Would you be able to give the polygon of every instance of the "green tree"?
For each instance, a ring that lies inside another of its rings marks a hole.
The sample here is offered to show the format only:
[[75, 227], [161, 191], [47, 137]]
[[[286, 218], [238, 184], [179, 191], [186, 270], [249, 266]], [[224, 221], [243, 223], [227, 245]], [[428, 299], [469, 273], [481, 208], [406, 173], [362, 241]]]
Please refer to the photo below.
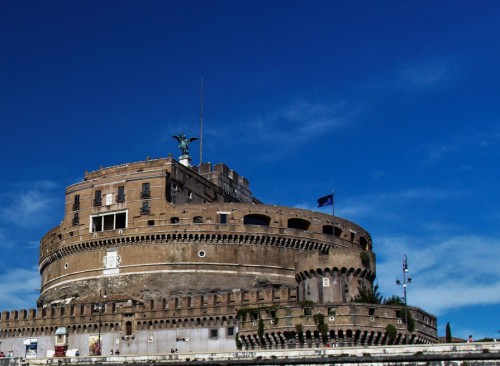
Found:
[[397, 330], [395, 326], [391, 324], [388, 324], [386, 328], [386, 332], [387, 338], [390, 344], [392, 344], [396, 338], [397, 336]]
[[356, 296], [350, 300], [352, 301], [350, 302], [359, 303], [381, 304], [383, 300], [383, 296], [379, 293], [378, 288], [379, 290], [379, 285], [377, 284], [369, 288], [362, 283]]
[[451, 327], [449, 322], [447, 322], [446, 327], [446, 343], [450, 343], [452, 342], [452, 338]]
[[404, 304], [404, 299], [401, 297], [394, 295], [390, 297], [385, 299], [384, 298], [383, 304], [388, 305], [399, 305], [403, 306]]

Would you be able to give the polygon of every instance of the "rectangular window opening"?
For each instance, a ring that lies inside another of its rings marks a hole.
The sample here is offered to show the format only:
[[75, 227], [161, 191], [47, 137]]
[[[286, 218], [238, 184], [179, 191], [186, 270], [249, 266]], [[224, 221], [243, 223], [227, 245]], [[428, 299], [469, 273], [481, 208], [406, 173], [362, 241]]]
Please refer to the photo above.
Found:
[[98, 232], [110, 230], [123, 229], [127, 227], [127, 216], [126, 212], [118, 212], [116, 213], [105, 214], [103, 215], [91, 216], [91, 232]]

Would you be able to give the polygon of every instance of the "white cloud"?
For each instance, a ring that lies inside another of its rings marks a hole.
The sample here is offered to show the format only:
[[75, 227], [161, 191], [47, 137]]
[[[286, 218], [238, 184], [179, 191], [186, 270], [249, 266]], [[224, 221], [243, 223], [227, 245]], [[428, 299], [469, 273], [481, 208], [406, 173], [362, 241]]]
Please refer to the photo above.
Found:
[[413, 91], [418, 91], [431, 89], [441, 87], [456, 78], [456, 67], [454, 62], [448, 59], [439, 59], [427, 60], [422, 62], [403, 65], [398, 68], [397, 66], [391, 69], [395, 71], [389, 76], [385, 75], [380, 77], [375, 82], [371, 83], [371, 87], [387, 89], [385, 88]]
[[412, 284], [408, 286], [409, 303], [422, 308], [437, 315], [446, 310], [480, 304], [500, 304], [500, 274], [498, 270], [498, 258], [500, 258], [500, 240], [495, 238], [476, 236], [451, 236], [445, 239], [426, 236], [412, 237], [385, 237], [377, 239], [375, 251], [380, 259], [377, 265], [378, 280], [383, 291], [393, 291], [385, 295], [396, 294], [401, 294], [402, 289], [395, 285], [395, 279], [402, 279], [402, 254], [407, 253], [410, 271], [408, 275], [413, 278]]
[[17, 310], [22, 308], [26, 309], [35, 307], [37, 299], [39, 295], [40, 281], [40, 276], [36, 267], [31, 269], [12, 269], [0, 276], [0, 283], [2, 283], [2, 291], [0, 291], [0, 301], [3, 310]]
[[465, 192], [432, 188], [410, 188], [396, 192], [389, 192], [377, 194], [364, 195], [347, 200], [336, 212], [340, 216], [353, 220], [365, 217], [373, 217], [375, 214], [377, 218], [386, 218], [384, 219], [399, 217], [401, 209], [415, 202], [431, 202], [453, 200], [463, 196]]
[[2, 203], [0, 211], [0, 218], [5, 222], [10, 222], [21, 227], [32, 226], [35, 224], [44, 222], [44, 213], [49, 212], [58, 200], [53, 192], [57, 185], [49, 181], [39, 181], [29, 184], [19, 184], [20, 188], [14, 191], [5, 192], [0, 198]]

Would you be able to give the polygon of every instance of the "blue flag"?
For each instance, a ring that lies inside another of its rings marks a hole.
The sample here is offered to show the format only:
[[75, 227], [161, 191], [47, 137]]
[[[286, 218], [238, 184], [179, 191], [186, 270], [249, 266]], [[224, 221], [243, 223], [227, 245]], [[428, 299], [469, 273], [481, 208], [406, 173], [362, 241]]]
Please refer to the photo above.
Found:
[[333, 194], [332, 194], [325, 196], [318, 199], [318, 207], [328, 206], [329, 205], [333, 205]]

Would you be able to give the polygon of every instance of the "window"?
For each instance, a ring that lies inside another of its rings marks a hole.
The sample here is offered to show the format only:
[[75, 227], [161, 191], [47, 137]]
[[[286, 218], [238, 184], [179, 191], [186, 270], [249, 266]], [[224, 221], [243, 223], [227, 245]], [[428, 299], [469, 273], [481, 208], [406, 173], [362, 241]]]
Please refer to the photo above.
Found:
[[210, 329], [210, 338], [218, 338], [218, 329]]
[[147, 224], [149, 225], [147, 226], [154, 226], [155, 224], [155, 220], [148, 220]]
[[252, 225], [265, 226], [269, 226], [270, 222], [270, 217], [263, 215], [253, 214], [249, 214], [251, 215], [246, 215], [244, 218], [244, 225]]
[[143, 199], [147, 199], [151, 197], [150, 184], [151, 183], [143, 183], [142, 185], [141, 198]]
[[143, 201], [142, 204], [141, 211], [141, 215], [149, 214], [151, 210], [149, 201]]
[[125, 187], [123, 186], [119, 186], [117, 195], [116, 200], [117, 203], [121, 203], [125, 202]]
[[304, 310], [304, 316], [311, 316], [312, 314], [312, 308], [308, 307], [305, 307]]
[[220, 213], [219, 216], [219, 220], [220, 224], [226, 224], [227, 222], [227, 214], [223, 213]]
[[91, 232], [96, 232], [127, 228], [127, 212], [117, 212], [115, 213], [105, 214], [101, 215], [97, 215], [91, 216], [91, 221], [92, 225], [91, 228]]
[[288, 228], [296, 229], [301, 230], [307, 231], [309, 229], [310, 223], [309, 221], [303, 219], [297, 218], [292, 218], [288, 220]]
[[94, 202], [94, 206], [97, 207], [102, 205], [102, 191], [100, 190], [96, 190], [95, 193]]
[[179, 224], [180, 219], [178, 218], [180, 217], [171, 217], [170, 221], [172, 225], [173, 224]]
[[199, 216], [195, 216], [193, 219], [193, 223], [194, 223], [198, 224], [203, 223], [203, 217]]
[[233, 327], [228, 327], [226, 330], [226, 334], [229, 338], [230, 337], [235, 335], [235, 328]]
[[332, 235], [334, 234], [334, 229], [332, 225], [323, 225], [323, 234]]
[[188, 199], [192, 199], [193, 195], [191, 191], [189, 189], [187, 192], [187, 197]]
[[72, 222], [72, 225], [75, 226], [79, 224], [79, 213], [77, 212], [75, 212], [74, 215]]
[[375, 314], [375, 308], [371, 308], [367, 309], [369, 310], [369, 315], [372, 316]]
[[80, 195], [76, 195], [74, 196], [73, 211], [79, 210], [80, 208]]

